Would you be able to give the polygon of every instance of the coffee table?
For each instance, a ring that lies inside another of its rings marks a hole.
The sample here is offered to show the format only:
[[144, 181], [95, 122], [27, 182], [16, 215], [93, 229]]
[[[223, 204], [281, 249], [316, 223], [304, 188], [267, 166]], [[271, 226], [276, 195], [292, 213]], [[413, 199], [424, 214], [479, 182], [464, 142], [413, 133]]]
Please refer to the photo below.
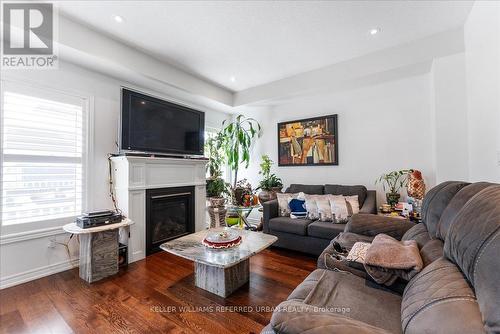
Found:
[[242, 238], [241, 245], [228, 249], [212, 249], [203, 245], [202, 241], [209, 231], [221, 231], [225, 228], [216, 228], [198, 232], [169, 241], [159, 246], [162, 250], [195, 262], [195, 285], [198, 287], [225, 298], [249, 281], [249, 261], [250, 257], [265, 249], [277, 241], [277, 237], [259, 232], [255, 232], [246, 230], [238, 230]]

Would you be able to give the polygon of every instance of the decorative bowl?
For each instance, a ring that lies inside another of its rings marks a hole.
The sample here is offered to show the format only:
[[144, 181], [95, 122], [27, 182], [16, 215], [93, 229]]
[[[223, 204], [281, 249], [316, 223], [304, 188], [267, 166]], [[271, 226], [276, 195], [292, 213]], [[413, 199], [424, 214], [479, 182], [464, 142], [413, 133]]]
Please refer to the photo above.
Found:
[[227, 228], [217, 231], [210, 231], [207, 235], [202, 242], [206, 247], [219, 249], [235, 247], [241, 243], [241, 237], [237, 231], [229, 228]]

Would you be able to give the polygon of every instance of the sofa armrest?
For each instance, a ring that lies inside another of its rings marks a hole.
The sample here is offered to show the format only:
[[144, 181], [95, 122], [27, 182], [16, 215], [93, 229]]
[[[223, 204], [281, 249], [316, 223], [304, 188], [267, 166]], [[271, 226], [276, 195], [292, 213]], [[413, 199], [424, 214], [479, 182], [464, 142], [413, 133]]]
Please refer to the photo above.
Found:
[[386, 234], [400, 240], [407, 230], [408, 230], [416, 224], [405, 219], [382, 216], [383, 215], [365, 214], [354, 214], [347, 224], [344, 231], [346, 232], [350, 232], [368, 236], [375, 236], [382, 233]]
[[263, 203], [263, 232], [265, 233], [269, 233], [269, 220], [273, 218], [278, 217], [279, 210], [278, 201], [277, 199], [269, 201]]
[[[271, 328], [275, 333], [286, 334], [297, 334], [306, 332], [310, 334], [337, 333], [335, 334], [388, 334], [388, 331], [348, 317], [338, 313], [323, 311], [316, 307], [297, 301], [290, 300], [280, 304], [273, 314], [271, 320]], [[266, 331], [261, 334], [271, 333], [268, 326]]]
[[374, 190], [367, 190], [367, 195], [364, 202], [362, 207], [360, 208], [359, 213], [368, 214], [376, 214], [377, 212], [376, 195], [376, 191]]

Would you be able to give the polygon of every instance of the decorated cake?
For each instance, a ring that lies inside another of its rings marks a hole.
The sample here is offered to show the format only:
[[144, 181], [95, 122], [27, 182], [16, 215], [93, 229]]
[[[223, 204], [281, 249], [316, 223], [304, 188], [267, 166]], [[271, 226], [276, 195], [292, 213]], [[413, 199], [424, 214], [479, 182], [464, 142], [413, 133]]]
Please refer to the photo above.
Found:
[[224, 228], [226, 229], [215, 231], [209, 231], [209, 232], [202, 242], [206, 247], [218, 249], [225, 249], [237, 246], [241, 243], [242, 239], [238, 232], [236, 230], [228, 228]]

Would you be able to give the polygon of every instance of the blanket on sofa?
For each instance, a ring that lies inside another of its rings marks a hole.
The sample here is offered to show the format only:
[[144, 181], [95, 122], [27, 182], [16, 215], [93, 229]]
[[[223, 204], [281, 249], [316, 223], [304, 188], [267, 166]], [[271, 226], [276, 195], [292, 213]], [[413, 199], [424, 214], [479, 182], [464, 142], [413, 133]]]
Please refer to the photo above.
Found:
[[367, 249], [364, 265], [367, 272], [377, 283], [389, 286], [393, 284], [399, 276], [408, 281], [419, 272], [423, 269], [423, 264], [416, 241], [412, 240], [404, 241], [399, 241], [390, 236], [383, 234], [378, 234], [373, 240], [371, 246]]

